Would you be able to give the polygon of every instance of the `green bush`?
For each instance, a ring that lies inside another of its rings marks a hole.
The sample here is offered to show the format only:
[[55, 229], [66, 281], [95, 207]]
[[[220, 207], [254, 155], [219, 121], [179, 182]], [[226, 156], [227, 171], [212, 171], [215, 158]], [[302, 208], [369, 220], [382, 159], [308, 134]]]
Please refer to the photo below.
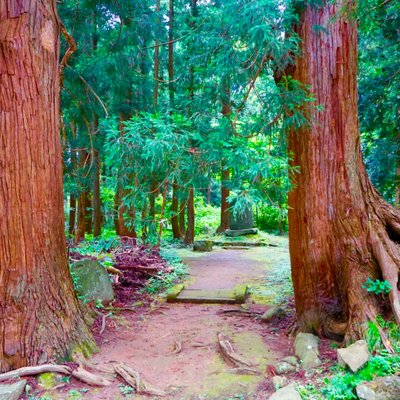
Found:
[[255, 218], [256, 223], [258, 228], [262, 230], [272, 232], [276, 232], [281, 234], [288, 231], [287, 205], [282, 205], [281, 207], [273, 205], [264, 205], [257, 208]]

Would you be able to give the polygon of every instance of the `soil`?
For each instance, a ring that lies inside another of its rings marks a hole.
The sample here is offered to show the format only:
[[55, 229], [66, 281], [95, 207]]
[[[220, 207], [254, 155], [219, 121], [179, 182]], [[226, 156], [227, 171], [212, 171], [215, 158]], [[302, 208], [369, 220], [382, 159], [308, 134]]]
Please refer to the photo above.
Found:
[[[250, 399], [255, 400], [268, 399], [274, 390], [271, 380], [274, 370], [273, 364], [292, 353], [292, 338], [287, 337], [287, 329], [292, 321], [292, 307], [290, 299], [289, 257], [286, 240], [280, 247], [256, 247], [248, 249], [217, 249], [210, 253], [200, 254], [181, 249], [180, 255], [190, 268], [190, 278], [187, 285], [196, 288], [231, 288], [239, 284], [248, 284], [252, 293], [246, 305], [193, 304], [166, 303], [162, 300], [152, 304], [132, 307], [132, 311], [124, 311], [107, 318], [106, 329], [101, 335], [97, 334], [100, 351], [90, 360], [96, 365], [105, 366], [117, 361], [125, 363], [138, 372], [145, 381], [167, 393], [163, 398], [173, 400]], [[115, 380], [111, 386], [103, 388], [92, 388], [75, 381], [55, 394], [50, 398], [114, 400], [127, 398], [147, 399], [156, 397], [126, 393], [130, 390], [122, 381]], [[218, 348], [217, 335], [221, 331], [231, 340], [235, 350], [261, 373], [256, 375], [236, 371], [222, 358]], [[265, 323], [258, 317], [275, 302], [280, 303], [286, 310], [286, 317]], [[224, 310], [245, 310], [254, 314], [223, 313]]]

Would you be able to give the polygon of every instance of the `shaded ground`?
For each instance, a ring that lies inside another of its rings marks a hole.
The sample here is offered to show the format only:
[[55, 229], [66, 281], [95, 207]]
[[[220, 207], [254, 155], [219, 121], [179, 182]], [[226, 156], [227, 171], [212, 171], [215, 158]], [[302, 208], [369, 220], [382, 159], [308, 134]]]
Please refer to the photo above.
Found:
[[[100, 352], [92, 358], [93, 364], [104, 365], [116, 361], [123, 362], [141, 373], [142, 377], [154, 386], [167, 392], [166, 399], [176, 400], [193, 399], [267, 399], [273, 390], [268, 374], [269, 365], [291, 353], [291, 344], [285, 333], [284, 327], [287, 321], [277, 321], [267, 324], [248, 316], [224, 314], [224, 310], [240, 309], [240, 305], [174, 304], [162, 303], [149, 308], [136, 307], [133, 312], [123, 312], [110, 319], [106, 329], [100, 338]], [[267, 309], [267, 304], [282, 300], [290, 292], [288, 247], [258, 247], [247, 250], [219, 249], [211, 253], [197, 254], [184, 250], [180, 252], [185, 262], [190, 266], [192, 287], [203, 288], [230, 288], [242, 283], [248, 284], [253, 292], [245, 308], [259, 313]], [[258, 375], [237, 374], [223, 359], [218, 351], [217, 335], [221, 331], [231, 339], [237, 352], [256, 367], [262, 373]], [[126, 386], [116, 381], [112, 386], [100, 389], [86, 388], [82, 392], [82, 385], [69, 386], [58, 398], [68, 399], [71, 394], [71, 388], [79, 391], [81, 398], [105, 400], [129, 398], [141, 399], [149, 397], [130, 394]]]

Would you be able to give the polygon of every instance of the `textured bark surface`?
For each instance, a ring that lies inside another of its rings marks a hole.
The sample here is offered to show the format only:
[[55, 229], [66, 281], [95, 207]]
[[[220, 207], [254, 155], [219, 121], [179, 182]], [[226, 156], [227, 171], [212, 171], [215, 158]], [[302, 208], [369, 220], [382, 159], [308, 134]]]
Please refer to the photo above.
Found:
[[56, 355], [65, 355], [75, 346], [83, 342], [92, 343], [88, 329], [83, 320], [73, 289], [67, 262], [64, 228], [62, 182], [62, 163], [59, 130], [59, 83], [58, 79], [59, 35], [60, 29], [56, 12], [56, 2], [52, 0], [1, 0], [0, 8], [0, 283], [0, 372], [51, 360]]
[[192, 186], [189, 190], [189, 194], [187, 204], [187, 228], [185, 233], [184, 242], [187, 244], [192, 244], [194, 241], [195, 218], [194, 201], [194, 189]]
[[70, 194], [69, 205], [69, 217], [68, 222], [69, 220], [68, 227], [68, 231], [69, 235], [73, 236], [74, 234], [75, 229], [76, 213], [76, 204], [77, 206], [76, 198], [74, 195]]
[[229, 229], [229, 221], [230, 213], [229, 209], [230, 205], [228, 201], [229, 193], [229, 189], [227, 185], [230, 179], [230, 173], [229, 168], [225, 168], [224, 164], [223, 162], [221, 167], [222, 171], [221, 186], [221, 208], [220, 225], [217, 230], [218, 233], [221, 233], [228, 229]]
[[[357, 110], [357, 29], [355, 21], [346, 20], [346, 13], [339, 13], [343, 6], [349, 7], [355, 4], [348, 1], [338, 1], [336, 5], [328, 4], [318, 8], [308, 6], [301, 16], [299, 34], [302, 39], [302, 56], [298, 58], [293, 76], [299, 81], [309, 85], [317, 103], [324, 105], [324, 110], [310, 114], [311, 126], [305, 126], [289, 135], [289, 151], [295, 155], [291, 165], [300, 166], [300, 173], [292, 175], [292, 180], [295, 186], [289, 195], [289, 228], [290, 250], [295, 298], [299, 329], [303, 331], [313, 331], [323, 335], [334, 337], [356, 338], [363, 335], [364, 322], [380, 311], [376, 296], [367, 292], [362, 286], [368, 277], [388, 280], [393, 288], [389, 298], [396, 320], [400, 323], [398, 280], [400, 225], [400, 214], [384, 202], [370, 183], [362, 160]], [[324, 26], [330, 33], [315, 30], [314, 26]]]
[[179, 218], [180, 214], [179, 205], [178, 190], [178, 184], [175, 182], [173, 182], [172, 200], [171, 205], [171, 214], [172, 212], [171, 221], [171, 225], [174, 239], [180, 239], [184, 236], [181, 230]]

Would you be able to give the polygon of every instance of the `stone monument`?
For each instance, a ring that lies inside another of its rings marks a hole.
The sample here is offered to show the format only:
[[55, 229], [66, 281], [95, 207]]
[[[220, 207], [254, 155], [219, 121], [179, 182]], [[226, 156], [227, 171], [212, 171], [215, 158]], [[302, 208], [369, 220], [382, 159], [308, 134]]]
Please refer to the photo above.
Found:
[[242, 212], [236, 213], [231, 211], [229, 220], [229, 224], [230, 228], [224, 232], [226, 236], [233, 237], [243, 235], [251, 234], [255, 234], [259, 231], [254, 226], [254, 221], [252, 208], [249, 203]]

